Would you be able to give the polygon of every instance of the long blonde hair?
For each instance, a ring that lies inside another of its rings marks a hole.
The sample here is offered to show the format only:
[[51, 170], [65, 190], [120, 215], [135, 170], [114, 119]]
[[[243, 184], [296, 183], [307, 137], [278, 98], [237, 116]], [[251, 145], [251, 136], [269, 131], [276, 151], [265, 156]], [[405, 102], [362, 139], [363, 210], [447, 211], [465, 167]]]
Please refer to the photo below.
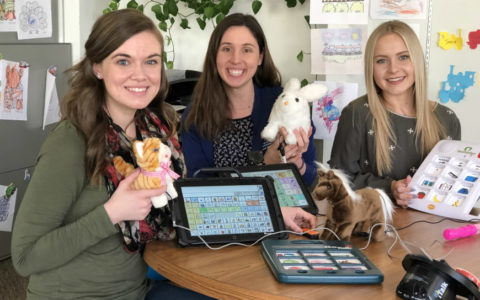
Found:
[[414, 102], [416, 113], [416, 126], [415, 130], [417, 135], [416, 146], [419, 147], [422, 155], [426, 155], [440, 139], [445, 137], [445, 130], [434, 113], [429, 103], [427, 96], [427, 84], [424, 54], [420, 43], [414, 31], [406, 24], [400, 21], [388, 21], [380, 25], [373, 31], [368, 40], [365, 51], [365, 77], [369, 108], [373, 116], [373, 127], [375, 134], [376, 164], [378, 174], [382, 175], [391, 171], [392, 164], [392, 160], [389, 149], [390, 143], [396, 143], [396, 137], [394, 133], [390, 122], [382, 95], [382, 91], [376, 84], [373, 76], [374, 56], [374, 50], [378, 39], [388, 34], [393, 33], [399, 35], [405, 43], [415, 70], [415, 80], [413, 92]]

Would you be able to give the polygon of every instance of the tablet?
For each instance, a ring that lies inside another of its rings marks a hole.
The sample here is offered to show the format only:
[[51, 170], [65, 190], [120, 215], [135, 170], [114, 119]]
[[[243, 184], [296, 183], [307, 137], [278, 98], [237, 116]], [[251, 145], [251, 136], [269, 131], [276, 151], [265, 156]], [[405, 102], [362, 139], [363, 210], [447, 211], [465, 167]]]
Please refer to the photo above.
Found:
[[255, 166], [241, 167], [235, 168], [245, 177], [259, 176], [263, 177], [268, 175], [274, 179], [274, 184], [277, 197], [281, 207], [300, 207], [309, 212], [315, 215], [318, 213], [318, 209], [310, 193], [305, 185], [296, 165], [291, 163], [287, 163], [283, 164], [279, 164]]
[[[262, 177], [243, 178], [218, 177], [214, 178], [195, 178], [181, 179], [174, 182], [179, 197], [173, 202], [174, 218], [175, 223], [189, 229], [176, 227], [178, 243], [182, 246], [205, 244], [199, 239], [199, 235], [209, 244], [237, 242], [254, 242], [266, 235], [285, 230], [283, 219], [278, 201], [273, 191], [273, 184], [269, 179]], [[283, 239], [288, 238], [288, 232], [270, 235], [269, 238]]]
[[383, 282], [384, 277], [381, 271], [358, 249], [349, 242], [345, 241], [303, 240], [266, 240], [262, 242], [261, 250], [267, 264], [278, 281], [286, 283], [314, 283], [337, 284], [378, 284]]

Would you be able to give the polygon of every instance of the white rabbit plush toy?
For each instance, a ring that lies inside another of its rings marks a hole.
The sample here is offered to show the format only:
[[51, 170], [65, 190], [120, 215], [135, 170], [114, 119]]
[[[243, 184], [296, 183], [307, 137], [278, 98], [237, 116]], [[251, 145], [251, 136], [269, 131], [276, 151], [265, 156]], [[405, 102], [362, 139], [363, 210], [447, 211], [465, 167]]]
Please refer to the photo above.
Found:
[[272, 110], [270, 114], [268, 123], [261, 133], [261, 137], [266, 140], [271, 142], [275, 140], [278, 130], [283, 126], [287, 131], [287, 135], [285, 140], [286, 144], [296, 144], [297, 142], [293, 130], [297, 128], [303, 128], [307, 134], [311, 125], [310, 108], [309, 103], [319, 99], [327, 93], [327, 88], [325, 85], [318, 83], [309, 84], [301, 88], [300, 81], [296, 78], [291, 78], [286, 84], [283, 91], [274, 103]]

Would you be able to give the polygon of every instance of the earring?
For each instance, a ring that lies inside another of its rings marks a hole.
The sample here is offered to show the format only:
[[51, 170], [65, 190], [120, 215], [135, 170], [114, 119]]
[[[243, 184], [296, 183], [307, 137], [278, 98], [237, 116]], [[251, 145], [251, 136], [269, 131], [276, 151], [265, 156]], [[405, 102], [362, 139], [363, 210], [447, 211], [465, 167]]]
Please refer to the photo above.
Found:
[[102, 78], [100, 74], [101, 73], [97, 73], [95, 74], [97, 78], [97, 79], [101, 80]]

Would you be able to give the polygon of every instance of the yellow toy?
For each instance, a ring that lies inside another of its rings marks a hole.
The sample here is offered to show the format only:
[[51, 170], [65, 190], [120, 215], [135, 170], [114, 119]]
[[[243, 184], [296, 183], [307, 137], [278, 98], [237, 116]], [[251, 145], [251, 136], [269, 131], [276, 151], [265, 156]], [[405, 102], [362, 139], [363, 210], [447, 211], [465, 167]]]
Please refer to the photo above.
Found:
[[[160, 138], [148, 138], [143, 141], [137, 141], [133, 143], [133, 148], [138, 166], [142, 171], [132, 185], [132, 188], [136, 190], [141, 189], [147, 189], [158, 188], [167, 185], [167, 192], [151, 199], [154, 207], [157, 208], [167, 205], [168, 201], [167, 193], [172, 199], [178, 196], [172, 182], [180, 176], [170, 169], [171, 159], [171, 151], [169, 147], [161, 142]], [[124, 161], [122, 157], [116, 156], [113, 160], [115, 168], [119, 174], [125, 177], [132, 173], [135, 170], [133, 165]]]

